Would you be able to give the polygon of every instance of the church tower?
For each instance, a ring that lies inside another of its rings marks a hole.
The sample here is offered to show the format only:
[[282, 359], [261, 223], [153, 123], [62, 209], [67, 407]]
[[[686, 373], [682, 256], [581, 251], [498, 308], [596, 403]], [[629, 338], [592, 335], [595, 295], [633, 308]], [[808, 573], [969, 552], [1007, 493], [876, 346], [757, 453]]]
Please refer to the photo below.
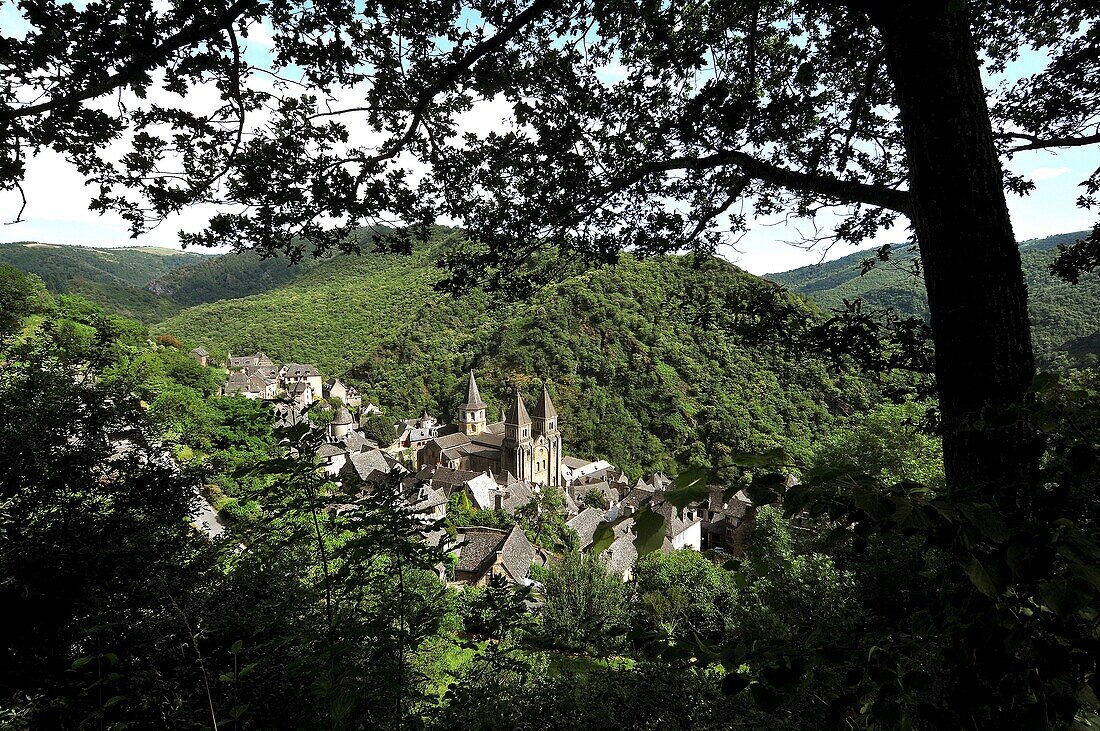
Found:
[[532, 422], [517, 388], [515, 397], [505, 417], [505, 434], [501, 447], [501, 469], [510, 472], [519, 480], [532, 481], [532, 462], [533, 440], [531, 431]]
[[562, 440], [558, 427], [558, 416], [545, 385], [532, 413], [533, 425], [533, 458], [532, 481], [546, 485], [561, 485]]
[[487, 404], [482, 400], [472, 369], [469, 374], [466, 401], [459, 405], [458, 418], [457, 420], [464, 434], [469, 436], [478, 434], [488, 431], [486, 415]]

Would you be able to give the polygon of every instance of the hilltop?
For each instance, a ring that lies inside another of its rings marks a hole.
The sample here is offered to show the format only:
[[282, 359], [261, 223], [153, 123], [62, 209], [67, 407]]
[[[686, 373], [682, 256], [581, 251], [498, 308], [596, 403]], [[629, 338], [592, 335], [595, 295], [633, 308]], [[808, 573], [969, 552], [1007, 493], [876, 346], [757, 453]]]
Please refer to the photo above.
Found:
[[529, 395], [548, 382], [560, 413], [565, 441], [576, 454], [607, 459], [634, 472], [674, 469], [693, 460], [718, 460], [723, 453], [784, 446], [807, 454], [812, 436], [870, 401], [866, 385], [854, 377], [830, 375], [820, 362], [797, 359], [745, 328], [763, 313], [778, 320], [812, 316], [804, 303], [779, 288], [716, 258], [696, 267], [686, 258], [625, 259], [618, 265], [591, 271], [548, 286], [526, 302], [502, 303], [479, 291], [455, 300], [432, 289], [441, 273], [434, 265], [438, 242], [407, 257], [373, 254], [322, 259], [291, 283], [257, 295], [193, 307], [159, 324], [155, 329], [207, 347], [216, 355], [263, 350], [277, 360], [314, 363], [323, 373], [344, 376], [369, 400], [399, 415], [419, 414], [423, 408], [450, 420], [467, 370], [475, 368], [493, 417], [515, 386]]
[[[1083, 276], [1080, 285], [1070, 285], [1052, 276], [1048, 270], [1059, 244], [1070, 244], [1089, 232], [1074, 232], [1020, 242], [1024, 275], [1029, 289], [1029, 301], [1036, 355], [1043, 366], [1083, 366], [1100, 364], [1100, 327], [1095, 316], [1100, 310], [1100, 274]], [[769, 279], [813, 300], [826, 310], [843, 307], [843, 301], [858, 298], [875, 307], [892, 307], [904, 315], [928, 318], [927, 301], [922, 281], [897, 268], [880, 263], [865, 275], [860, 276], [862, 261], [875, 256], [872, 250], [858, 252], [827, 263], [766, 275]], [[907, 243], [893, 247], [894, 256], [901, 261], [916, 256], [916, 249]]]

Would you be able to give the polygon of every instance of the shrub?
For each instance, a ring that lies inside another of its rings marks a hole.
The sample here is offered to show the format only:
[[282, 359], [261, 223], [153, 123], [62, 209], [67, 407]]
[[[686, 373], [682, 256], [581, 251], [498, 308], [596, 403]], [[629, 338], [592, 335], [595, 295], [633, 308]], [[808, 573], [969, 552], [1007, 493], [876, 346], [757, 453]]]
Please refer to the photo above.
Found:
[[183, 349], [183, 344], [179, 339], [173, 335], [169, 334], [162, 334], [156, 336], [155, 340], [158, 345], [165, 347], [171, 347], [177, 349]]

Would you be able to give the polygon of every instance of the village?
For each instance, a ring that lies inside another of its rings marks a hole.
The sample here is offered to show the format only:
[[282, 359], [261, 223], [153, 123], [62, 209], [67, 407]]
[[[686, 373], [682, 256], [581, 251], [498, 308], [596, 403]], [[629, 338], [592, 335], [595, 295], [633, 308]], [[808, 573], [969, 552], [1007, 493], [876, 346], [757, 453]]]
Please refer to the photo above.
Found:
[[[709, 497], [679, 510], [662, 499], [673, 482], [660, 472], [631, 481], [623, 471], [605, 460], [582, 458], [565, 454], [556, 409], [545, 386], [529, 411], [522, 393], [515, 391], [501, 420], [490, 423], [474, 372], [470, 372], [453, 422], [427, 413], [395, 422], [390, 443], [384, 443], [377, 430], [363, 431], [371, 419], [384, 418], [382, 410], [370, 403], [364, 405], [357, 389], [334, 378], [325, 381], [316, 366], [297, 363], [278, 364], [262, 352], [244, 356], [229, 355], [225, 363], [228, 375], [221, 394], [273, 402], [276, 424], [285, 427], [311, 420], [312, 407], [322, 401], [332, 410], [317, 455], [325, 473], [342, 486], [343, 494], [364, 494], [385, 480], [397, 480], [413, 514], [431, 526], [438, 526], [457, 494], [474, 511], [499, 511], [512, 517], [540, 497], [564, 506], [565, 524], [577, 534], [577, 550], [592, 551], [599, 524], [613, 524], [614, 538], [602, 553], [612, 574], [629, 582], [638, 556], [633, 529], [635, 515], [645, 507], [664, 516], [663, 552], [681, 549], [739, 555], [754, 512], [751, 500], [741, 491], [726, 499], [722, 486], [711, 486]], [[438, 528], [421, 533], [424, 540], [452, 555], [451, 571], [440, 566], [440, 579], [454, 585], [484, 586], [496, 575], [514, 584], [531, 584], [532, 565], [545, 566], [551, 558], [546, 548], [533, 545], [519, 524], [508, 528], [470, 525], [457, 528], [456, 536]], [[208, 351], [200, 347], [190, 352], [203, 366], [214, 364]], [[329, 506], [334, 511], [355, 510], [354, 501]]]

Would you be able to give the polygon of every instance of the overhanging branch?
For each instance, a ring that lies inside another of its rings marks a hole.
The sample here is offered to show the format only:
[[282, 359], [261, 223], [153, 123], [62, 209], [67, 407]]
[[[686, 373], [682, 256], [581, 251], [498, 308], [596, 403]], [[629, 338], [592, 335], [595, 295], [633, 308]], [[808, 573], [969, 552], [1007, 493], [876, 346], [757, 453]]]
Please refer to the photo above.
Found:
[[1075, 137], [1060, 137], [1044, 138], [1026, 133], [1014, 132], [1002, 132], [997, 135], [1003, 139], [1023, 140], [1025, 143], [1008, 148], [1010, 152], [1066, 147], [1077, 147], [1100, 143], [1100, 133]]
[[132, 60], [102, 82], [41, 103], [19, 108], [0, 109], [0, 121], [7, 121], [48, 112], [97, 97], [129, 83], [141, 75], [167, 61], [175, 52], [208, 39], [229, 26], [238, 18], [260, 4], [259, 0], [237, 0], [230, 6], [207, 21], [193, 24], [175, 33], [150, 52]]
[[613, 188], [621, 190], [642, 180], [650, 175], [677, 170], [704, 170], [733, 165], [748, 177], [796, 192], [820, 195], [841, 203], [858, 203], [891, 210], [910, 216], [911, 206], [908, 191], [837, 178], [832, 176], [795, 171], [757, 158], [744, 152], [730, 150], [702, 157], [680, 157], [646, 165], [613, 183]]

